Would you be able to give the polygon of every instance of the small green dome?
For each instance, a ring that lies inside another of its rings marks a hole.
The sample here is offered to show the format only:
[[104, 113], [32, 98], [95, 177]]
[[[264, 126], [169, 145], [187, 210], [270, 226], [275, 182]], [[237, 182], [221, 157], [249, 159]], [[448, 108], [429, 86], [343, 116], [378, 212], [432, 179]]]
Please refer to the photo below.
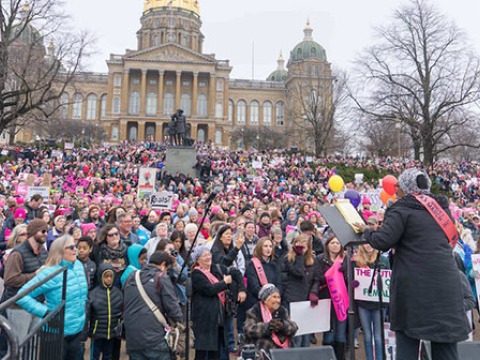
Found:
[[313, 58], [323, 61], [327, 61], [326, 52], [324, 48], [319, 44], [313, 40], [313, 35], [312, 37], [313, 30], [308, 20], [306, 26], [304, 30], [304, 40], [295, 46], [291, 53], [291, 61], [296, 62], [305, 60]]
[[286, 79], [288, 75], [288, 72], [285, 70], [275, 70], [268, 76], [267, 81], [284, 82]]

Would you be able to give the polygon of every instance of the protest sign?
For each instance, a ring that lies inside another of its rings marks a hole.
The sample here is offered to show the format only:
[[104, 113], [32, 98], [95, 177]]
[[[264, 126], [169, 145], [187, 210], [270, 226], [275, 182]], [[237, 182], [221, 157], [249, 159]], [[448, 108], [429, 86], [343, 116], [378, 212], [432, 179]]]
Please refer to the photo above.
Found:
[[364, 174], [360, 173], [358, 173], [354, 175], [355, 181], [354, 179], [354, 183], [358, 185], [363, 183]]
[[385, 322], [387, 323], [384, 323], [385, 343], [386, 353], [386, 360], [395, 360], [396, 358], [396, 341], [395, 332], [390, 329], [390, 323]]
[[145, 199], [150, 197], [154, 193], [155, 189], [156, 174], [157, 168], [140, 168], [139, 171], [138, 194], [137, 194], [139, 199]]
[[[472, 254], [472, 266], [473, 270], [477, 272], [477, 274], [480, 274], [480, 254]], [[475, 280], [477, 293], [477, 300], [480, 304], [480, 278], [477, 276]]]
[[162, 191], [164, 192], [153, 193], [150, 197], [150, 202], [152, 209], [168, 210], [172, 209], [173, 196], [173, 192]]
[[[371, 294], [369, 294], [369, 288], [372, 281], [372, 277], [374, 272], [373, 269], [367, 268], [354, 268], [354, 278], [359, 282], [359, 286], [355, 288], [354, 296], [356, 301], [357, 300], [376, 302], [380, 301], [379, 300], [379, 294], [377, 284], [377, 275], [376, 273]], [[386, 270], [382, 269], [381, 272], [383, 284], [383, 289], [382, 294], [384, 303], [389, 303], [390, 297], [390, 292], [391, 270]]]
[[72, 175], [69, 175], [65, 180], [62, 186], [62, 190], [66, 192], [75, 193], [76, 193], [77, 186], [78, 187], [82, 187], [82, 188], [87, 190], [90, 185], [90, 181], [82, 178], [77, 178]]
[[74, 148], [74, 143], [65, 142], [64, 145], [64, 149], [66, 150], [70, 150]]
[[17, 195], [24, 196], [27, 194], [28, 190], [28, 185], [26, 184], [18, 184], [18, 185], [15, 190], [15, 194]]
[[252, 167], [255, 169], [262, 169], [263, 165], [264, 164], [260, 161], [252, 161]]
[[311, 308], [310, 301], [292, 302], [290, 304], [291, 320], [297, 324], [298, 328], [296, 335], [301, 335], [329, 331], [330, 329], [331, 299], [327, 299], [325, 300], [320, 300], [317, 306]]
[[340, 269], [342, 265], [342, 262], [337, 260], [330, 268], [326, 271], [325, 276], [329, 290], [331, 295], [332, 305], [339, 321], [345, 321], [347, 318], [347, 312], [349, 305], [349, 299], [347, 290], [344, 278], [343, 273]]
[[27, 195], [27, 201], [30, 201], [31, 197], [36, 194], [40, 194], [43, 198], [44, 202], [48, 202], [49, 199], [50, 187], [44, 186], [28, 186]]
[[51, 158], [55, 158], [59, 160], [62, 160], [63, 158], [63, 152], [59, 150], [52, 150], [51, 154]]

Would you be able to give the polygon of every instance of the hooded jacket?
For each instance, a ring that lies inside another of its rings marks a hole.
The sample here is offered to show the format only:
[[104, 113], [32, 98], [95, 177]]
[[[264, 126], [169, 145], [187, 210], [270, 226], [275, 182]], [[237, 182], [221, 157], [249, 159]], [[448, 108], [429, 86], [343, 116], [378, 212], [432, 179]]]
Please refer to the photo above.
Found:
[[[113, 268], [110, 264], [106, 263], [100, 265], [97, 271], [97, 285], [89, 294], [88, 312], [90, 321], [89, 330], [89, 336], [95, 339], [104, 339], [109, 340], [115, 337], [115, 332], [114, 330], [120, 323], [122, 312], [122, 293], [117, 287], [113, 286], [113, 281], [115, 272]], [[104, 280], [104, 274], [109, 271], [113, 272], [112, 284], [108, 286], [105, 285]]]
[[128, 248], [127, 253], [127, 257], [130, 265], [126, 268], [122, 275], [120, 280], [121, 280], [122, 287], [124, 286], [125, 282], [130, 274], [134, 271], [142, 269], [141, 268], [141, 266], [139, 262], [139, 257], [141, 252], [144, 247], [139, 244], [133, 244]]

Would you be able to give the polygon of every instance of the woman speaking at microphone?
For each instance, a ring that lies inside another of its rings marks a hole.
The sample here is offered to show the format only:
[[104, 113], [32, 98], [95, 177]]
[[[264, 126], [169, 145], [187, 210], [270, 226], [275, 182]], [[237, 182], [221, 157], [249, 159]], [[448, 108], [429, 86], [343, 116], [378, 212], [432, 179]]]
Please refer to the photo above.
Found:
[[432, 360], [458, 360], [457, 343], [466, 339], [470, 328], [463, 308], [463, 292], [458, 270], [452, 255], [452, 249], [458, 236], [448, 208], [448, 199], [430, 193], [431, 181], [425, 173], [417, 169], [413, 168], [405, 171], [399, 176], [397, 187], [398, 201], [388, 208], [385, 215], [383, 226], [376, 230], [368, 229], [366, 225], [357, 225], [364, 233], [364, 237], [374, 248], [384, 251], [395, 249], [393, 261], [390, 294], [390, 305], [391, 327], [396, 333], [397, 349], [397, 360], [417, 360], [420, 340], [430, 340], [432, 347]]

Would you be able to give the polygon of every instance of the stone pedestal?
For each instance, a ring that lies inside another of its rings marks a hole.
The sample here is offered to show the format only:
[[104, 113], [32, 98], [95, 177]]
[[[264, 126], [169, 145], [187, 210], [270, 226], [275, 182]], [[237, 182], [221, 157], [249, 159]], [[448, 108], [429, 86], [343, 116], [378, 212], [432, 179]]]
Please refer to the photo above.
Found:
[[177, 173], [182, 173], [186, 175], [189, 175], [194, 178], [197, 177], [197, 170], [193, 168], [196, 162], [196, 153], [195, 148], [191, 147], [170, 147], [166, 153], [166, 160], [165, 171], [173, 175]]

